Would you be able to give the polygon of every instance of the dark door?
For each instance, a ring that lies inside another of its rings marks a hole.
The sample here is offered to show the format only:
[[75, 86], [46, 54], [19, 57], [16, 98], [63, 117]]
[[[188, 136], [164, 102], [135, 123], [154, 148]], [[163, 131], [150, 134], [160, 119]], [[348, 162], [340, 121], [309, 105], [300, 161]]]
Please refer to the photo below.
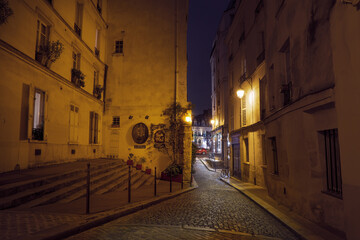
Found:
[[241, 179], [241, 172], [240, 155], [240, 144], [234, 144], [232, 145], [233, 151], [233, 175], [236, 177]]

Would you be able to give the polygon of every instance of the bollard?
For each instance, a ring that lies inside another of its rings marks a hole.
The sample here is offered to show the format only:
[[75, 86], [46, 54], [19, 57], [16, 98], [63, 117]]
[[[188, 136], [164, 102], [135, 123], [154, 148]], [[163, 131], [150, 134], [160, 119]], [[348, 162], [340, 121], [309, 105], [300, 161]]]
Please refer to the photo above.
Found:
[[181, 182], [181, 189], [183, 189], [183, 175], [182, 173]]
[[90, 204], [90, 163], [88, 163], [87, 166], [87, 185], [86, 200], [86, 214], [89, 214]]
[[131, 167], [129, 164], [129, 170], [128, 185], [128, 203], [132, 202], [131, 201]]
[[172, 192], [172, 173], [170, 170], [170, 192]]
[[190, 183], [190, 187], [192, 187], [192, 170], [191, 172]]
[[156, 196], [157, 188], [156, 183], [157, 185], [156, 180], [156, 168], [155, 166], [154, 177], [154, 196]]

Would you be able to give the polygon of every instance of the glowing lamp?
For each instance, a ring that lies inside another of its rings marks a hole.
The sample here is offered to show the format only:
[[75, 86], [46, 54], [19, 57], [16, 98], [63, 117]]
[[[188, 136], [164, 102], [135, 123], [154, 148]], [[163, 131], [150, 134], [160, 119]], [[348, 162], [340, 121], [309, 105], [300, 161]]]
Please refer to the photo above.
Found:
[[241, 99], [244, 95], [244, 93], [245, 93], [243, 89], [239, 89], [238, 91], [237, 89], [236, 95], [237, 93], [237, 97]]

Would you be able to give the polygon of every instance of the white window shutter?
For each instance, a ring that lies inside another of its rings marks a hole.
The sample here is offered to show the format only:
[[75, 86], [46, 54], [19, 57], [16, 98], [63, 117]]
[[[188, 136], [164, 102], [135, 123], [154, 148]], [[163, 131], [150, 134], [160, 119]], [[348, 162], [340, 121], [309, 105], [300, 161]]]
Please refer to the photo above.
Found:
[[33, 139], [32, 138], [33, 121], [34, 107], [34, 97], [35, 90], [33, 84], [30, 84], [29, 87], [29, 103], [28, 120], [28, 133], [27, 135], [29, 140]]

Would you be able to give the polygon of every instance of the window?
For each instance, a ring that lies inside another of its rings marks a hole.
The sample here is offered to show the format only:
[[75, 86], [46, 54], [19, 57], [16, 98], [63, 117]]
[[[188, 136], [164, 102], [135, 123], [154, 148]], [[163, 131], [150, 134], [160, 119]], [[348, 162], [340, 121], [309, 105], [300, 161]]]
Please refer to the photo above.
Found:
[[290, 51], [290, 44], [289, 37], [285, 42], [280, 50], [280, 51], [283, 55], [283, 67], [284, 65], [283, 72], [282, 80], [283, 82], [281, 88], [281, 92], [283, 95], [283, 104], [285, 105], [289, 104], [291, 100], [292, 86], [291, 78]]
[[262, 145], [262, 155], [263, 165], [267, 165], [266, 151], [265, 147], [266, 145], [266, 141], [265, 134], [263, 134], [261, 135]]
[[120, 117], [118, 116], [113, 116], [112, 122], [112, 126], [113, 128], [117, 128], [120, 127]]
[[249, 162], [249, 147], [248, 138], [244, 138], [245, 152], [246, 156], [245, 157], [246, 162]]
[[78, 137], [79, 119], [79, 109], [78, 107], [74, 105], [70, 105], [70, 125], [69, 142], [72, 143], [78, 143]]
[[40, 140], [40, 141], [44, 140], [44, 116], [45, 94], [42, 90], [36, 89], [35, 90], [34, 98], [33, 115], [32, 138], [34, 140]]
[[270, 137], [272, 138], [268, 138], [270, 139], [273, 158], [273, 174], [279, 175], [279, 170], [278, 161], [277, 150], [276, 137]]
[[82, 21], [83, 17], [83, 4], [81, 4], [77, 2], [76, 6], [75, 17], [74, 29], [76, 33], [80, 38], [81, 36]]
[[93, 88], [93, 94], [97, 93], [96, 92], [96, 88], [98, 87], [99, 83], [99, 71], [95, 70], [94, 73]]
[[37, 22], [37, 28], [36, 47], [36, 52], [35, 59], [41, 63], [42, 57], [41, 51], [47, 46], [49, 39], [49, 27], [43, 22], [39, 20]]
[[73, 65], [73, 69], [81, 70], [80, 69], [80, 62], [81, 54], [76, 52], [74, 52], [72, 53]]
[[119, 40], [115, 41], [115, 53], [118, 53], [123, 54], [123, 44], [124, 46], [123, 40]]
[[95, 48], [94, 52], [97, 57], [99, 57], [100, 51], [99, 53], [100, 49], [99, 51], [100, 45], [100, 30], [98, 29], [96, 29], [95, 36]]
[[266, 110], [265, 102], [265, 98], [266, 92], [265, 93], [266, 87], [266, 79], [264, 76], [260, 81], [260, 87], [259, 85], [260, 91], [260, 119], [263, 120], [265, 116]]
[[326, 168], [326, 190], [327, 192], [340, 197], [342, 196], [342, 181], [341, 170], [340, 155], [340, 151], [338, 139], [338, 129], [329, 129], [331, 130], [327, 130], [319, 132], [323, 135], [324, 144], [323, 149], [325, 158]]
[[98, 114], [94, 112], [90, 112], [90, 116], [89, 133], [89, 143], [92, 144], [98, 144], [99, 142], [98, 135], [99, 137], [99, 116]]

